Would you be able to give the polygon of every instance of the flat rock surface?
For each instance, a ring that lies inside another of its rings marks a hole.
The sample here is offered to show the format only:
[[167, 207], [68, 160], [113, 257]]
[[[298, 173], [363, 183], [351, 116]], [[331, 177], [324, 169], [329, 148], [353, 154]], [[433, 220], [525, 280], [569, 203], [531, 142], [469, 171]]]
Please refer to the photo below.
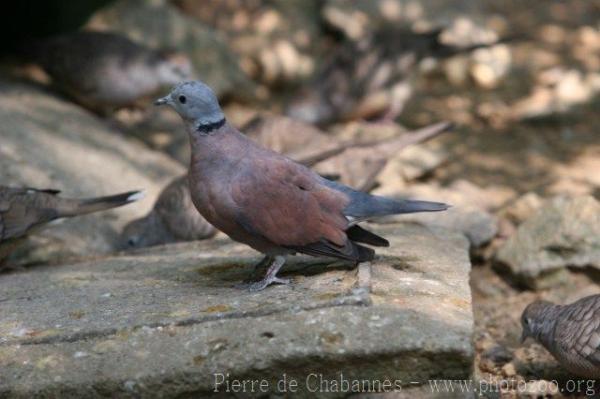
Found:
[[[48, 397], [160, 397], [225, 395], [226, 384], [215, 386], [221, 375], [240, 380], [265, 379], [268, 392], [282, 393], [278, 382], [286, 375], [287, 381], [296, 380], [298, 392], [311, 396], [322, 380], [358, 379], [399, 381], [405, 386], [444, 374], [444, 378], [468, 378], [473, 356], [471, 337], [473, 326], [469, 274], [468, 242], [463, 236], [443, 230], [432, 231], [418, 225], [402, 224], [376, 228], [390, 240], [392, 247], [379, 250], [376, 261], [356, 266], [314, 258], [294, 257], [282, 272], [294, 282], [289, 286], [273, 286], [261, 292], [249, 292], [233, 286], [248, 276], [259, 256], [245, 247], [225, 239], [165, 246], [82, 263], [41, 267], [1, 276], [0, 283], [0, 396], [29, 397], [36, 394]], [[261, 392], [256, 385], [240, 396], [260, 396]]]

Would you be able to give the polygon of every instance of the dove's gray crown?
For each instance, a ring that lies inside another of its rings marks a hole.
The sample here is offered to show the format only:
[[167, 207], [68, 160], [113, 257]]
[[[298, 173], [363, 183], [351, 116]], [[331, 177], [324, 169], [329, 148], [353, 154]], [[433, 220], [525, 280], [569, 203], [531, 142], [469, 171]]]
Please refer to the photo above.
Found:
[[175, 109], [188, 125], [192, 125], [195, 130], [205, 133], [223, 126], [225, 118], [216, 96], [210, 87], [203, 83], [198, 81], [187, 81], [179, 84], [174, 87], [169, 95], [157, 101], [157, 103], [168, 104]]
[[530, 337], [539, 342], [551, 336], [553, 330], [555, 325], [558, 306], [550, 302], [540, 300], [532, 303], [524, 310], [521, 316], [521, 324], [523, 329], [522, 334], [523, 339]]

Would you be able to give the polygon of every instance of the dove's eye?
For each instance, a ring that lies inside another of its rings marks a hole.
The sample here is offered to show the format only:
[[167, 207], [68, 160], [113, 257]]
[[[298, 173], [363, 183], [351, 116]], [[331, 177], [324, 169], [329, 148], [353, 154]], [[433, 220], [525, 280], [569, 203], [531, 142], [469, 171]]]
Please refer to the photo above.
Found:
[[180, 95], [178, 99], [181, 104], [185, 104], [186, 102], [186, 97], [182, 95], [181, 97]]

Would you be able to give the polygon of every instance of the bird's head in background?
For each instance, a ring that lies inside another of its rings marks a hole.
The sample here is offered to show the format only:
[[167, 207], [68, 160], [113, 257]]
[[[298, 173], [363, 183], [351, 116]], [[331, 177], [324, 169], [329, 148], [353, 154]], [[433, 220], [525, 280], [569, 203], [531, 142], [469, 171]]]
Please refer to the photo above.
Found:
[[551, 312], [556, 306], [550, 302], [541, 300], [533, 302], [526, 307], [521, 316], [522, 333], [521, 338], [521, 344], [529, 337], [539, 341], [540, 335], [546, 331], [552, 324], [553, 318], [549, 317]]
[[210, 87], [199, 81], [188, 81], [176, 85], [168, 95], [155, 101], [154, 105], [169, 105], [179, 114], [189, 128], [201, 132], [209, 132], [211, 127], [221, 127], [225, 122], [225, 117], [222, 111], [216, 96]]
[[163, 86], [171, 86], [194, 77], [192, 75], [193, 71], [192, 64], [188, 56], [180, 52], [172, 50], [161, 50], [153, 61], [154, 67], [156, 68], [158, 79]]
[[175, 241], [171, 236], [171, 235], [154, 211], [144, 217], [132, 221], [125, 226], [120, 238], [119, 249], [126, 250], [141, 248]]

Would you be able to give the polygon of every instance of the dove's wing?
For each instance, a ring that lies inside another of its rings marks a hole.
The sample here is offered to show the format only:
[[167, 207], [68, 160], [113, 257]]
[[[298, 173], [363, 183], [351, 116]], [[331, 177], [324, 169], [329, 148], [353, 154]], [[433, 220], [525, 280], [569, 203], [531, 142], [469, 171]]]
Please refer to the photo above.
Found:
[[348, 226], [348, 221], [342, 212], [348, 202], [347, 196], [322, 184], [317, 175], [304, 167], [284, 157], [269, 157], [265, 158], [255, 158], [245, 161], [252, 163], [242, 168], [230, 184], [231, 196], [237, 208], [236, 222], [249, 233], [260, 236], [279, 246], [289, 248], [299, 252], [314, 255], [329, 256], [351, 260], [363, 259], [364, 250], [372, 254], [371, 250], [360, 246], [349, 240], [345, 232]]
[[[581, 367], [594, 367], [598, 375], [595, 377], [600, 377], [600, 295], [588, 296], [565, 308], [563, 313], [564, 317], [560, 318], [555, 329], [555, 342], [559, 343], [565, 356], [569, 354], [576, 354], [582, 360], [572, 357], [572, 361], [581, 365]], [[583, 364], [588, 361], [590, 364]]]

